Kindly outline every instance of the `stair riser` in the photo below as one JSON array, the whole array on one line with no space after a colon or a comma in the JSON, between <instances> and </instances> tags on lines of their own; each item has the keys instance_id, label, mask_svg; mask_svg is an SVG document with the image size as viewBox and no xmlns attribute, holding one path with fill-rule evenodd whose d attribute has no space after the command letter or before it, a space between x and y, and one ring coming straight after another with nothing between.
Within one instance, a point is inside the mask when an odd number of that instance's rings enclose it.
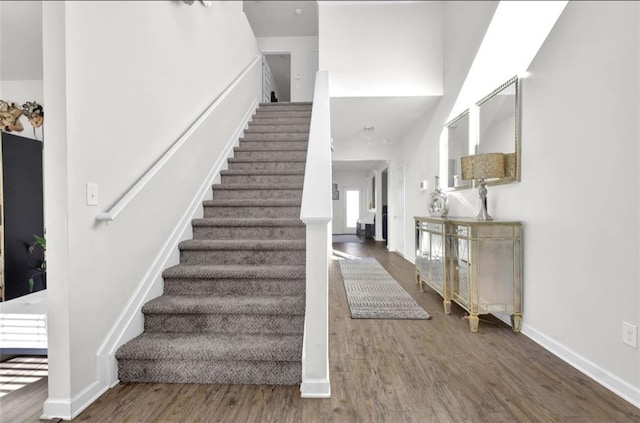
<instances>
[{"instance_id":1,"label":"stair riser","mask_svg":"<svg viewBox=\"0 0 640 423\"><path fill-rule=\"evenodd\" d=\"M301 383L301 362L247 361L212 361L194 360L190 361L160 360L136 360L120 359L119 364L118 377L120 382L129 383L190 383L213 384L236 384L297 385Z\"/></svg>"},{"instance_id":2,"label":"stair riser","mask_svg":"<svg viewBox=\"0 0 640 423\"><path fill-rule=\"evenodd\" d=\"M301 189L304 181L304 175L221 175L221 184L295 184L299 184Z\"/></svg>"},{"instance_id":3,"label":"stair riser","mask_svg":"<svg viewBox=\"0 0 640 423\"><path fill-rule=\"evenodd\" d=\"M145 314L144 327L146 332L208 333L229 334L280 334L287 335L302 334L304 329L304 315L259 315L237 314Z\"/></svg>"},{"instance_id":4,"label":"stair riser","mask_svg":"<svg viewBox=\"0 0 640 423\"><path fill-rule=\"evenodd\" d=\"M271 116L265 117L261 116L255 116L249 124L262 125L283 125L287 124L304 125L310 125L310 116L297 117L293 116L269 117Z\"/></svg>"},{"instance_id":5,"label":"stair riser","mask_svg":"<svg viewBox=\"0 0 640 423\"><path fill-rule=\"evenodd\" d=\"M204 206L204 217L217 217L222 218L226 217L245 218L299 218L301 209L298 207L230 207Z\"/></svg>"},{"instance_id":6,"label":"stair riser","mask_svg":"<svg viewBox=\"0 0 640 423\"><path fill-rule=\"evenodd\" d=\"M305 279L164 279L164 295L226 295L241 296L245 295L250 296L291 296L304 295L305 291Z\"/></svg>"},{"instance_id":7,"label":"stair riser","mask_svg":"<svg viewBox=\"0 0 640 423\"><path fill-rule=\"evenodd\" d=\"M194 227L193 230L194 239L253 239L268 240L272 239L277 240L298 240L305 239L306 229L304 226L299 227L289 226L283 227Z\"/></svg>"},{"instance_id":8,"label":"stair riser","mask_svg":"<svg viewBox=\"0 0 640 423\"><path fill-rule=\"evenodd\" d=\"M283 111L287 112L296 111L303 111L312 112L312 105L300 105L268 104L260 105L257 110L258 112L267 111Z\"/></svg>"},{"instance_id":9,"label":"stair riser","mask_svg":"<svg viewBox=\"0 0 640 423\"><path fill-rule=\"evenodd\" d=\"M273 151L237 151L233 154L235 158L268 159L278 159L282 161L301 160L305 160L307 155L307 151L288 151L277 150Z\"/></svg>"},{"instance_id":10,"label":"stair riser","mask_svg":"<svg viewBox=\"0 0 640 423\"><path fill-rule=\"evenodd\" d=\"M281 111L267 111L263 109L257 111L254 115L253 119L260 119L283 118L306 118L310 123L311 114L312 114L311 110L303 110Z\"/></svg>"},{"instance_id":11,"label":"stair riser","mask_svg":"<svg viewBox=\"0 0 640 423\"><path fill-rule=\"evenodd\" d=\"M295 265L304 264L306 259L306 254L305 250L182 250L180 253L180 263L185 264L233 265L257 265L261 264L270 265Z\"/></svg>"},{"instance_id":12,"label":"stair riser","mask_svg":"<svg viewBox=\"0 0 640 423\"><path fill-rule=\"evenodd\" d=\"M228 168L231 170L300 170L304 171L306 166L306 162L229 162Z\"/></svg>"},{"instance_id":13,"label":"stair riser","mask_svg":"<svg viewBox=\"0 0 640 423\"><path fill-rule=\"evenodd\" d=\"M248 133L309 133L310 124L302 125L262 125L250 124L246 130L245 128L245 134Z\"/></svg>"},{"instance_id":14,"label":"stair riser","mask_svg":"<svg viewBox=\"0 0 640 423\"><path fill-rule=\"evenodd\" d=\"M245 132L243 138L242 136L241 141L245 140L249 140L270 141L268 140L283 141L291 140L298 141L308 141L309 137L308 132L297 133L291 132L280 133L258 132Z\"/></svg>"},{"instance_id":15,"label":"stair riser","mask_svg":"<svg viewBox=\"0 0 640 423\"><path fill-rule=\"evenodd\" d=\"M240 148L259 148L263 147L277 149L288 150L286 149L297 150L302 150L307 151L308 143L307 141L283 141L263 140L261 141L241 141L239 145Z\"/></svg>"},{"instance_id":16,"label":"stair riser","mask_svg":"<svg viewBox=\"0 0 640 423\"><path fill-rule=\"evenodd\" d=\"M236 190L230 189L228 190L224 189L222 190L214 188L213 191L213 199L290 199L296 199L301 200L302 196L302 187L298 190L289 189L273 190L269 189L257 190L252 189Z\"/></svg>"},{"instance_id":17,"label":"stair riser","mask_svg":"<svg viewBox=\"0 0 640 423\"><path fill-rule=\"evenodd\" d=\"M292 141L279 142L277 141L257 141L255 145L251 146L242 145L238 147L234 148L234 154L240 152L254 151L263 152L271 152L275 151L279 152L284 151L302 151L306 152L308 149L308 142ZM278 143L282 143L283 147L277 147L275 144Z\"/></svg>"}]
</instances>

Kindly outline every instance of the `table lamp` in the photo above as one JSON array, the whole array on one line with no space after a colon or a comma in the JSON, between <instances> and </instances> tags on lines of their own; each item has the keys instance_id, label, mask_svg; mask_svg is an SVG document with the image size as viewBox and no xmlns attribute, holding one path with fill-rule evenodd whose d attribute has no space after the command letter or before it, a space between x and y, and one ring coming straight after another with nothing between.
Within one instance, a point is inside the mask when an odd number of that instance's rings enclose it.
<instances>
[{"instance_id":1,"label":"table lamp","mask_svg":"<svg viewBox=\"0 0 640 423\"><path fill-rule=\"evenodd\" d=\"M485 179L490 179L501 178L505 176L504 161L504 153L487 153L461 157L461 171L462 179L468 180L473 179L479 181L479 186L480 210L476 218L477 220L490 221L494 219L488 214L487 207L487 192Z\"/></svg>"}]
</instances>

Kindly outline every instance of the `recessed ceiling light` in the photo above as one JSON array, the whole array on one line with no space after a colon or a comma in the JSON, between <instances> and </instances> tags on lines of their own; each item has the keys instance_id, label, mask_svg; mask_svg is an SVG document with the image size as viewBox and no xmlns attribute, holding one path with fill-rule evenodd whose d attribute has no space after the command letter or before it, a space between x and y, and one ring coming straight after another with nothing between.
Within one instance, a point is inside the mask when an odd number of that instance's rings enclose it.
<instances>
[{"instance_id":1,"label":"recessed ceiling light","mask_svg":"<svg viewBox=\"0 0 640 423\"><path fill-rule=\"evenodd\" d=\"M303 13L302 9L298 8L296 9L295 10L295 14L299 16Z\"/></svg>"}]
</instances>

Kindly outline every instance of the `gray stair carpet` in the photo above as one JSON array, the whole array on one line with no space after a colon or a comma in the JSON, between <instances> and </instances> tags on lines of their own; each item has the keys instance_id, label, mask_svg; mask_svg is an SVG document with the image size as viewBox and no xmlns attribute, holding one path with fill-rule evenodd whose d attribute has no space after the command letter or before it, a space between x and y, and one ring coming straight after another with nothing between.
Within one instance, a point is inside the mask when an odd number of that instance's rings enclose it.
<instances>
[{"instance_id":1,"label":"gray stair carpet","mask_svg":"<svg viewBox=\"0 0 640 423\"><path fill-rule=\"evenodd\" d=\"M192 220L193 238L179 243L180 263L163 271L164 294L143 305L144 332L117 350L118 374L121 382L294 385L301 383L301 361L305 306L306 228L299 218L312 103L266 103L259 106L228 162L228 169L221 171L221 183L213 185L213 200L203 201L204 217Z\"/></svg>"}]
</instances>

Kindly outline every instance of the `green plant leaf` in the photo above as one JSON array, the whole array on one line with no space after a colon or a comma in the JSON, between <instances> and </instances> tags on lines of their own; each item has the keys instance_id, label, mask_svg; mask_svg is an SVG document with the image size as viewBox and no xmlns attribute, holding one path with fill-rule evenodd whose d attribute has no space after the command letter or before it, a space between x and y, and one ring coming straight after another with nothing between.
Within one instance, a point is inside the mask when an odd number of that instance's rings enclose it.
<instances>
[{"instance_id":1,"label":"green plant leaf","mask_svg":"<svg viewBox=\"0 0 640 423\"><path fill-rule=\"evenodd\" d=\"M32 276L28 281L29 292L33 292L34 286L34 279Z\"/></svg>"}]
</instances>

